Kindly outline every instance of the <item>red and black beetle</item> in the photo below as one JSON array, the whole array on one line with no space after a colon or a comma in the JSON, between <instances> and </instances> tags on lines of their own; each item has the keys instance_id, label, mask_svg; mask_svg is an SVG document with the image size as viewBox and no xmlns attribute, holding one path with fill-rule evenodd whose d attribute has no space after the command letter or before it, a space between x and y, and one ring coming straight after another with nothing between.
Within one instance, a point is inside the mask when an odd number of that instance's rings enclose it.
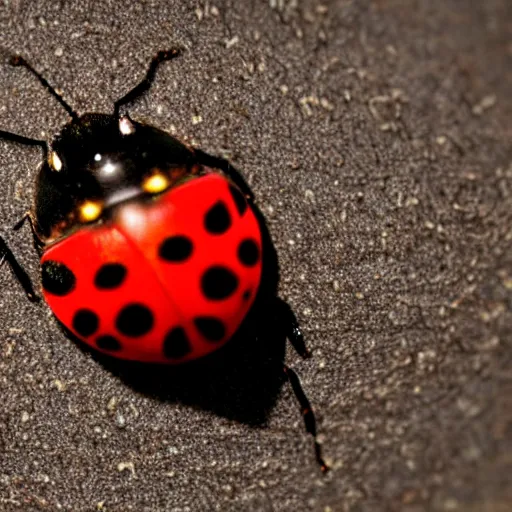
<instances>
[{"instance_id":1,"label":"red and black beetle","mask_svg":"<svg viewBox=\"0 0 512 512\"><path fill-rule=\"evenodd\" d=\"M79 116L34 68L20 56L11 58L11 65L27 68L65 108L72 119L50 143L0 130L0 138L24 144L40 146L46 154L37 177L33 207L16 227L28 219L41 256L42 294L59 321L76 337L94 349L118 358L150 363L178 364L200 358L216 350L232 338L251 308L259 288L262 271L262 236L252 193L243 178L227 161L187 146L162 130L132 120L121 108L141 96L150 88L159 64L177 57L180 50L160 51L150 65L145 79L114 104L114 114L86 114ZM285 371L301 404L308 431L316 436L314 416L294 372L286 366ZM29 279L4 241L0 238L0 248L30 299L37 299ZM308 356L297 321L290 309L284 306L287 336L303 356ZM326 469L315 438L316 455L322 469Z\"/></svg>"}]
</instances>

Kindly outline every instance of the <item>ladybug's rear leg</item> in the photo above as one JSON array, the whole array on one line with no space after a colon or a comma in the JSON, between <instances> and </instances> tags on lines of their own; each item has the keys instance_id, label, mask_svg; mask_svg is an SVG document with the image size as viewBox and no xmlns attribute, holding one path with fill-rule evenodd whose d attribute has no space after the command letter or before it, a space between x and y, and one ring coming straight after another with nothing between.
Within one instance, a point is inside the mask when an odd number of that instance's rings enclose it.
<instances>
[{"instance_id":1,"label":"ladybug's rear leg","mask_svg":"<svg viewBox=\"0 0 512 512\"><path fill-rule=\"evenodd\" d=\"M211 155L198 149L194 149L194 153L197 159L197 162L202 165L222 170L242 192L250 202L254 202L254 197L253 193L245 180L242 176L227 160L217 157Z\"/></svg>"},{"instance_id":2,"label":"ladybug's rear leg","mask_svg":"<svg viewBox=\"0 0 512 512\"><path fill-rule=\"evenodd\" d=\"M296 317L290 306L286 302L279 298L276 298L276 307L283 326L284 326L286 336L296 351L303 359L307 359L311 357L311 352L305 345L303 334Z\"/></svg>"},{"instance_id":3,"label":"ladybug's rear leg","mask_svg":"<svg viewBox=\"0 0 512 512\"><path fill-rule=\"evenodd\" d=\"M304 420L306 431L313 436L315 453L316 459L323 472L327 472L328 468L322 457L321 447L317 439L316 418L309 400L302 387L297 373L285 364L284 372L299 403ZM310 358L311 354L310 350L306 347L302 333L296 317L290 306L280 298L276 298L276 306L280 320L287 338L300 356L305 359Z\"/></svg>"},{"instance_id":4,"label":"ladybug's rear leg","mask_svg":"<svg viewBox=\"0 0 512 512\"><path fill-rule=\"evenodd\" d=\"M286 365L285 364L284 369L285 374L300 405L305 425L306 431L313 437L316 460L320 467L322 472L327 472L329 468L323 459L321 447L317 439L316 418L310 403L302 387L298 376L296 372Z\"/></svg>"},{"instance_id":5,"label":"ladybug's rear leg","mask_svg":"<svg viewBox=\"0 0 512 512\"><path fill-rule=\"evenodd\" d=\"M32 302L39 302L40 300L39 296L35 292L29 276L19 263L11 250L8 246L4 239L0 236L0 265L7 261L9 264L15 276L20 284L23 288L28 299Z\"/></svg>"}]
</instances>

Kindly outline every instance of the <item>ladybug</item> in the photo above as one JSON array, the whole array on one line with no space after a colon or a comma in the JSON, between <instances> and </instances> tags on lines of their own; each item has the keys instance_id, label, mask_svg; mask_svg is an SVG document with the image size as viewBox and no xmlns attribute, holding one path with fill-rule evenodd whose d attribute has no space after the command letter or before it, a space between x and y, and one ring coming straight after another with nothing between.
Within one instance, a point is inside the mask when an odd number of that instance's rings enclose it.
<instances>
[{"instance_id":1,"label":"ladybug","mask_svg":"<svg viewBox=\"0 0 512 512\"><path fill-rule=\"evenodd\" d=\"M42 147L45 157L37 176L33 207L14 228L18 229L28 220L41 258L42 294L55 316L70 333L93 349L120 359L148 363L180 364L201 358L217 350L233 337L253 305L262 279L262 235L252 193L241 175L226 161L186 145L162 130L133 120L121 108L141 96L150 88L159 64L177 57L180 50L160 51L151 62L144 80L114 104L114 114L87 113L79 116L34 68L20 56L11 58L11 65L27 68L67 111L71 119L50 144L0 130L0 138ZM0 247L30 299L38 300L29 279L4 241L0 238ZM308 431L316 436L313 414L295 373L286 366L286 372L301 403ZM290 333L302 355L308 355L292 312ZM318 445L315 441L318 462L326 469Z\"/></svg>"}]
</instances>

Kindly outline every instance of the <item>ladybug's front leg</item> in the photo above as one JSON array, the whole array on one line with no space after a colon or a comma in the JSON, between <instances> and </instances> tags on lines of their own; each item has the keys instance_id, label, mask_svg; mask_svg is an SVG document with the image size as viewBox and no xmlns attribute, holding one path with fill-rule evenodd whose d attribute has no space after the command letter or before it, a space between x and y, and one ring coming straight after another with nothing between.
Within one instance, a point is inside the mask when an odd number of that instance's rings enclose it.
<instances>
[{"instance_id":1,"label":"ladybug's front leg","mask_svg":"<svg viewBox=\"0 0 512 512\"><path fill-rule=\"evenodd\" d=\"M15 256L3 238L0 236L0 266L6 261L8 262L15 276L23 288L28 299L32 302L40 302L40 297L35 292L30 278L26 272L18 262Z\"/></svg>"}]
</instances>

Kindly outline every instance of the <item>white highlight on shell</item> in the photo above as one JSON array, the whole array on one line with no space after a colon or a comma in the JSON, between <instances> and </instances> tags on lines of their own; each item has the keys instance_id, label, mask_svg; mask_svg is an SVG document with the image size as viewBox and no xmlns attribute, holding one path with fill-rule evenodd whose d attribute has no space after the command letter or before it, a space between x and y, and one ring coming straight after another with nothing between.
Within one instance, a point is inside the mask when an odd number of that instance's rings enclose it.
<instances>
[{"instance_id":1,"label":"white highlight on shell","mask_svg":"<svg viewBox=\"0 0 512 512\"><path fill-rule=\"evenodd\" d=\"M130 135L134 133L135 132L135 128L133 124L127 116L122 116L119 120L119 129L121 134L124 135Z\"/></svg>"},{"instance_id":2,"label":"white highlight on shell","mask_svg":"<svg viewBox=\"0 0 512 512\"><path fill-rule=\"evenodd\" d=\"M113 174L116 170L117 166L111 162L107 162L101 169L102 173L109 175Z\"/></svg>"},{"instance_id":3,"label":"white highlight on shell","mask_svg":"<svg viewBox=\"0 0 512 512\"><path fill-rule=\"evenodd\" d=\"M135 236L141 236L147 228L147 223L148 219L147 214L147 210L139 204L132 203L123 205L118 210L116 219L122 227Z\"/></svg>"}]
</instances>

